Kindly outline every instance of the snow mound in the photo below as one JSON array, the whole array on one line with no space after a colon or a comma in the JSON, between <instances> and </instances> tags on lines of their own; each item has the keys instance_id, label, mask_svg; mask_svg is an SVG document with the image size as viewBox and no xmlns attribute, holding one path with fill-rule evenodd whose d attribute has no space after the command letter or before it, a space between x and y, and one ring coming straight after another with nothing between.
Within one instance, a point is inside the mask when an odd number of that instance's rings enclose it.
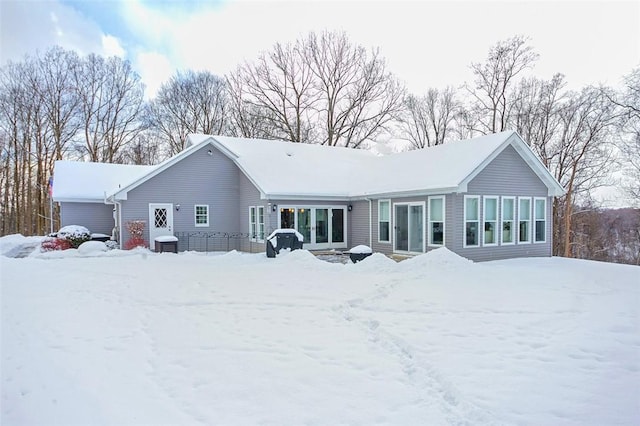
<instances>
[{"instance_id":1,"label":"snow mound","mask_svg":"<svg viewBox=\"0 0 640 426\"><path fill-rule=\"evenodd\" d=\"M364 245L359 245L354 247L349 250L349 253L356 254L365 254L372 253L372 249L368 246Z\"/></svg>"},{"instance_id":2,"label":"snow mound","mask_svg":"<svg viewBox=\"0 0 640 426\"><path fill-rule=\"evenodd\" d=\"M472 261L457 254L444 247L442 247L428 252L400 262L401 267L405 269L409 269L429 267L445 267L451 269L467 267L473 263Z\"/></svg>"},{"instance_id":3,"label":"snow mound","mask_svg":"<svg viewBox=\"0 0 640 426\"><path fill-rule=\"evenodd\" d=\"M367 272L383 273L392 272L396 271L398 267L398 263L392 259L381 253L374 253L371 255L366 257L362 260L354 264L350 263L351 267L356 268L358 271Z\"/></svg>"},{"instance_id":4,"label":"snow mound","mask_svg":"<svg viewBox=\"0 0 640 426\"><path fill-rule=\"evenodd\" d=\"M107 251L108 249L107 245L103 242L99 241L88 241L81 244L78 248L78 253L84 255L91 255Z\"/></svg>"},{"instance_id":5,"label":"snow mound","mask_svg":"<svg viewBox=\"0 0 640 426\"><path fill-rule=\"evenodd\" d=\"M45 237L41 236L34 236L26 237L21 234L12 234L0 237L0 255L3 256L12 258L19 257L24 257L39 249L40 244Z\"/></svg>"}]
</instances>

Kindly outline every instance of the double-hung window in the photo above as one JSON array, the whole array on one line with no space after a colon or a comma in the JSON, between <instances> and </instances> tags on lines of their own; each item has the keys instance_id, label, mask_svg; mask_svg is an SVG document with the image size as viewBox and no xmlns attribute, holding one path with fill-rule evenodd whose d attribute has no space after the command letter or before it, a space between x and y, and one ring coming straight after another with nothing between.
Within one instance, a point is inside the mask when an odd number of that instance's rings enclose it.
<instances>
[{"instance_id":1,"label":"double-hung window","mask_svg":"<svg viewBox=\"0 0 640 426\"><path fill-rule=\"evenodd\" d=\"M501 219L502 239L502 244L504 245L515 244L515 239L514 237L515 233L515 228L514 224L515 218L515 197L503 197L502 200Z\"/></svg>"},{"instance_id":2,"label":"double-hung window","mask_svg":"<svg viewBox=\"0 0 640 426\"><path fill-rule=\"evenodd\" d=\"M264 211L264 206L258 206L257 209L257 240L259 241L263 241L265 237L265 232Z\"/></svg>"},{"instance_id":3,"label":"double-hung window","mask_svg":"<svg viewBox=\"0 0 640 426\"><path fill-rule=\"evenodd\" d=\"M465 222L464 247L475 247L479 246L479 228L480 196L464 196L464 212Z\"/></svg>"},{"instance_id":4,"label":"double-hung window","mask_svg":"<svg viewBox=\"0 0 640 426\"><path fill-rule=\"evenodd\" d=\"M209 227L209 205L195 205L194 208L195 227Z\"/></svg>"},{"instance_id":5,"label":"double-hung window","mask_svg":"<svg viewBox=\"0 0 640 426\"><path fill-rule=\"evenodd\" d=\"M531 198L525 197L518 197L518 225L519 223L518 242L521 243L526 243L531 242Z\"/></svg>"},{"instance_id":6,"label":"double-hung window","mask_svg":"<svg viewBox=\"0 0 640 426\"><path fill-rule=\"evenodd\" d=\"M390 242L390 200L379 200L378 205L378 211L379 233L378 238L379 242Z\"/></svg>"},{"instance_id":7,"label":"double-hung window","mask_svg":"<svg viewBox=\"0 0 640 426\"><path fill-rule=\"evenodd\" d=\"M537 243L546 242L546 198L534 198L534 219L535 223L534 236L534 241Z\"/></svg>"},{"instance_id":8,"label":"double-hung window","mask_svg":"<svg viewBox=\"0 0 640 426\"><path fill-rule=\"evenodd\" d=\"M249 209L250 210L249 215L249 227L250 239L255 241L256 239L257 241L257 218L256 207L254 206L250 206Z\"/></svg>"},{"instance_id":9,"label":"double-hung window","mask_svg":"<svg viewBox=\"0 0 640 426\"><path fill-rule=\"evenodd\" d=\"M428 214L428 221L429 233L428 244L431 246L440 246L444 245L445 213L445 196L438 196L436 197L429 197Z\"/></svg>"},{"instance_id":10,"label":"double-hung window","mask_svg":"<svg viewBox=\"0 0 640 426\"><path fill-rule=\"evenodd\" d=\"M249 229L250 239L253 241L264 241L264 206L249 206Z\"/></svg>"},{"instance_id":11,"label":"double-hung window","mask_svg":"<svg viewBox=\"0 0 640 426\"><path fill-rule=\"evenodd\" d=\"M483 245L489 246L498 244L498 230L497 226L498 214L498 197L492 196L485 196L483 199L483 216L484 224Z\"/></svg>"}]
</instances>

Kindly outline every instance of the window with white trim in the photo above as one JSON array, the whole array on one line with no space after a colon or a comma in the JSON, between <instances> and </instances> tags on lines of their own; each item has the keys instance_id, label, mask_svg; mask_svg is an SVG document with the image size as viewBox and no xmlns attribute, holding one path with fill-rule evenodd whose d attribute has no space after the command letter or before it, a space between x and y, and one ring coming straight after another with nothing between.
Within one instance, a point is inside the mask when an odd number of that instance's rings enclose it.
<instances>
[{"instance_id":1,"label":"window with white trim","mask_svg":"<svg viewBox=\"0 0 640 426\"><path fill-rule=\"evenodd\" d=\"M515 244L515 240L514 236L515 232L515 228L514 224L515 218L515 197L502 197L501 222L502 237L501 241L503 245Z\"/></svg>"},{"instance_id":2,"label":"window with white trim","mask_svg":"<svg viewBox=\"0 0 640 426\"><path fill-rule=\"evenodd\" d=\"M428 244L431 246L440 246L444 245L445 215L445 196L437 196L435 197L429 197L428 214Z\"/></svg>"},{"instance_id":3,"label":"window with white trim","mask_svg":"<svg viewBox=\"0 0 640 426\"><path fill-rule=\"evenodd\" d=\"M209 227L209 205L195 205L194 208L195 227Z\"/></svg>"},{"instance_id":4,"label":"window with white trim","mask_svg":"<svg viewBox=\"0 0 640 426\"><path fill-rule=\"evenodd\" d=\"M258 206L257 209L257 240L260 241L264 241L265 235L265 231L264 210L264 206Z\"/></svg>"},{"instance_id":5,"label":"window with white trim","mask_svg":"<svg viewBox=\"0 0 640 426\"><path fill-rule=\"evenodd\" d=\"M249 206L249 236L251 241L257 241L259 242L264 241L265 235L264 208L264 206Z\"/></svg>"},{"instance_id":6,"label":"window with white trim","mask_svg":"<svg viewBox=\"0 0 640 426\"><path fill-rule=\"evenodd\" d=\"M527 197L518 197L518 243L526 243L531 242L531 198Z\"/></svg>"},{"instance_id":7,"label":"window with white trim","mask_svg":"<svg viewBox=\"0 0 640 426\"><path fill-rule=\"evenodd\" d=\"M535 223L534 236L534 241L537 243L541 243L546 242L546 198L534 198L534 219Z\"/></svg>"},{"instance_id":8,"label":"window with white trim","mask_svg":"<svg viewBox=\"0 0 640 426\"><path fill-rule=\"evenodd\" d=\"M464 237L464 247L475 247L479 246L479 218L480 196L464 196L464 214L465 224L464 228L465 232Z\"/></svg>"},{"instance_id":9,"label":"window with white trim","mask_svg":"<svg viewBox=\"0 0 640 426\"><path fill-rule=\"evenodd\" d=\"M483 196L483 220L484 222L483 245L490 246L498 244L498 231L497 227L498 213L498 197L494 196Z\"/></svg>"},{"instance_id":10,"label":"window with white trim","mask_svg":"<svg viewBox=\"0 0 640 426\"><path fill-rule=\"evenodd\" d=\"M257 240L257 226L256 207L254 206L250 206L249 209L249 233L250 238L253 242Z\"/></svg>"},{"instance_id":11,"label":"window with white trim","mask_svg":"<svg viewBox=\"0 0 640 426\"><path fill-rule=\"evenodd\" d=\"M379 231L378 238L379 242L390 242L390 200L379 200L378 205L378 213Z\"/></svg>"}]
</instances>

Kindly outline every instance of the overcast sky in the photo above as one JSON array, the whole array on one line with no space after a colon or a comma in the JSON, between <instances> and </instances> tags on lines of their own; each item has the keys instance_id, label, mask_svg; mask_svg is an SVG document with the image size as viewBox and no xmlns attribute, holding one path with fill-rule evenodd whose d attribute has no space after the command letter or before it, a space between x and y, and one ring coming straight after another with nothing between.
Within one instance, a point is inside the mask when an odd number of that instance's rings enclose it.
<instances>
[{"instance_id":1,"label":"overcast sky","mask_svg":"<svg viewBox=\"0 0 640 426\"><path fill-rule=\"evenodd\" d=\"M410 1L247 1L107 0L0 0L0 64L18 60L56 44L83 54L92 52L104 55L118 55L131 61L147 86L147 96L152 98L159 85L180 69L204 69L221 76L232 70L243 60L252 60L275 43L293 41L313 30L345 30L352 42L368 47L379 47L391 71L417 95L431 87L457 86L471 79L469 64L485 60L490 45L518 34L530 37L530 43L541 56L533 73L549 79L556 72L563 72L571 87L578 88L588 84L618 84L622 76L640 64L640 1L588 1Z\"/></svg>"}]
</instances>

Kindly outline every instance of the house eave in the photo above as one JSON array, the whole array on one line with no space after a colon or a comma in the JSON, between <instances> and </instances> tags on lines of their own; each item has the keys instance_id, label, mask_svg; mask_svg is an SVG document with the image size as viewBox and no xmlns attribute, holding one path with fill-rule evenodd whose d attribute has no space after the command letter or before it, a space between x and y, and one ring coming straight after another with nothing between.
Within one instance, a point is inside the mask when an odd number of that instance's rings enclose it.
<instances>
[{"instance_id":1,"label":"house eave","mask_svg":"<svg viewBox=\"0 0 640 426\"><path fill-rule=\"evenodd\" d=\"M425 196L448 194L460 192L460 186L451 186L447 187L442 187L426 189L401 190L391 191L383 191L359 194L350 198L354 200L362 200L384 198L401 198Z\"/></svg>"},{"instance_id":2,"label":"house eave","mask_svg":"<svg viewBox=\"0 0 640 426\"><path fill-rule=\"evenodd\" d=\"M106 201L104 197L98 198L85 198L63 197L59 197L61 198L57 198L53 199L54 202L63 203L85 203L108 204L112 204L107 202Z\"/></svg>"}]
</instances>

